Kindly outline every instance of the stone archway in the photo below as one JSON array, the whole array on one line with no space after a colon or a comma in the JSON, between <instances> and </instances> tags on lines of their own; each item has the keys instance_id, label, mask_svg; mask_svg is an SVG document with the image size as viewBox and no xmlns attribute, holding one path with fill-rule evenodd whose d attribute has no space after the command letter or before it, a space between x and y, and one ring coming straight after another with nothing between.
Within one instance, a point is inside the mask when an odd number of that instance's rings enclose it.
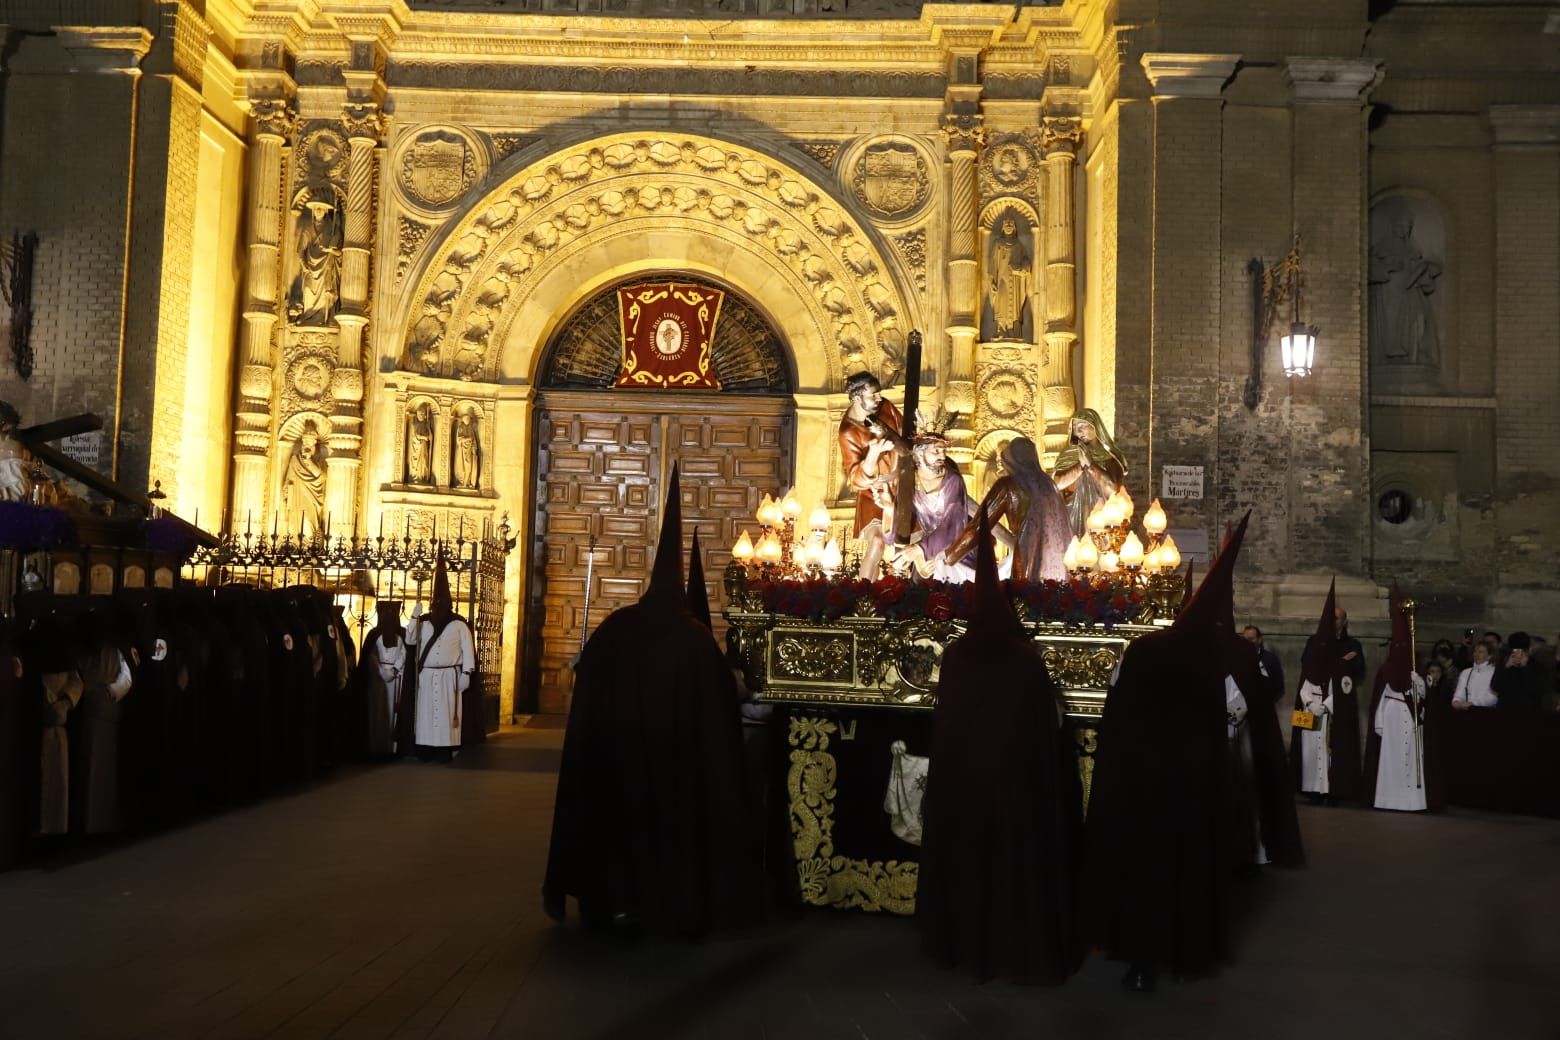
<instances>
[{"instance_id":1,"label":"stone archway","mask_svg":"<svg viewBox=\"0 0 1560 1040\"><path fill-rule=\"evenodd\" d=\"M891 378L901 367L907 333L917 320L899 261L840 199L787 164L747 145L686 134L625 133L589 140L554 153L513 174L450 229L425 269L396 327L407 330L399 347L400 367L410 372L478 381L530 381L547 331L534 322L549 286L579 299L581 281L552 277L564 268L588 267L599 282L623 275L625 266L652 260L657 267L698 269L738 283L763 310L797 326L786 332L796 358L799 391L832 390L846 371L865 367ZM731 263L743 266L748 277L728 277ZM564 308L550 306L548 317L555 321Z\"/></svg>"}]
</instances>

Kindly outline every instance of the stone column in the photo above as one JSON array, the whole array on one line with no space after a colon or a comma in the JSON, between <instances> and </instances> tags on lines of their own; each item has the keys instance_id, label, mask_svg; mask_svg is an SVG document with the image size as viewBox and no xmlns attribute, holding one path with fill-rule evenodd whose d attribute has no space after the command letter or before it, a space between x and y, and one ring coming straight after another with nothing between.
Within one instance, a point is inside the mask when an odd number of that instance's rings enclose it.
<instances>
[{"instance_id":1,"label":"stone column","mask_svg":"<svg viewBox=\"0 0 1560 1040\"><path fill-rule=\"evenodd\" d=\"M960 413L960 417L947 431L950 441L949 455L958 464L967 466L974 454L975 360L980 301L977 252L979 200L977 166L978 150L984 139L984 129L979 112L953 112L944 117L944 130L948 144L950 171L950 195L948 253L948 300L950 356L943 404L948 411Z\"/></svg>"},{"instance_id":2,"label":"stone column","mask_svg":"<svg viewBox=\"0 0 1560 1040\"><path fill-rule=\"evenodd\" d=\"M1082 123L1077 117L1046 117L1042 123L1042 142L1045 170L1045 291L1044 354L1041 376L1045 452L1057 452L1067 445L1069 419L1076 412L1076 389L1071 356L1077 339L1074 181L1076 173L1076 153L1083 140Z\"/></svg>"},{"instance_id":3,"label":"stone column","mask_svg":"<svg viewBox=\"0 0 1560 1040\"><path fill-rule=\"evenodd\" d=\"M341 305L335 319L339 329L337 367L332 378L332 410L327 463L327 509L348 530L357 511L363 437L363 342L369 314L369 277L373 243L373 186L376 174L382 118L377 104L371 100L348 100L343 121L349 145L348 176L340 291ZM349 85L349 98L359 95ZM348 72L347 77L366 75ZM376 73L365 74L375 80Z\"/></svg>"},{"instance_id":4,"label":"stone column","mask_svg":"<svg viewBox=\"0 0 1560 1040\"><path fill-rule=\"evenodd\" d=\"M1490 607L1494 616L1541 616L1552 611L1555 567L1560 566L1560 536L1553 519L1560 507L1560 411L1555 404L1555 346L1560 337L1560 105L1499 105L1488 110L1494 139L1495 284L1496 506L1501 586L1516 586Z\"/></svg>"},{"instance_id":5,"label":"stone column","mask_svg":"<svg viewBox=\"0 0 1560 1040\"><path fill-rule=\"evenodd\" d=\"M1353 612L1373 585L1352 589L1347 579L1363 577L1369 553L1369 455L1364 408L1368 351L1364 296L1369 233L1365 206L1368 184L1366 93L1379 73L1376 59L1293 57L1286 60L1286 76L1292 88L1292 159L1294 232L1302 239L1303 320L1320 328L1317 364L1310 378L1294 380L1289 392L1290 474L1287 478L1288 567L1295 571L1324 571L1339 575L1338 593ZM1274 350L1285 326L1281 318L1268 348Z\"/></svg>"},{"instance_id":6,"label":"stone column","mask_svg":"<svg viewBox=\"0 0 1560 1040\"><path fill-rule=\"evenodd\" d=\"M1202 466L1205 488L1217 487L1219 370L1217 342L1221 289L1223 200L1221 191L1223 87L1235 70L1239 55L1149 54L1140 59L1152 87L1153 131L1150 328L1150 366L1148 372L1149 435L1143 469L1127 478L1135 498L1142 502L1158 490L1160 467L1166 464ZM1174 519L1177 527L1207 529L1211 541L1216 538L1215 498L1177 502Z\"/></svg>"},{"instance_id":7,"label":"stone column","mask_svg":"<svg viewBox=\"0 0 1560 1040\"><path fill-rule=\"evenodd\" d=\"M239 399L235 415L233 490L229 520L236 530L250 512L262 519L268 515L269 455L275 356L273 334L278 318L279 282L279 245L282 231L283 149L296 123L290 99L292 83L276 76L251 95L251 125L246 176L248 188L245 225L248 229L246 287L239 357Z\"/></svg>"}]
</instances>

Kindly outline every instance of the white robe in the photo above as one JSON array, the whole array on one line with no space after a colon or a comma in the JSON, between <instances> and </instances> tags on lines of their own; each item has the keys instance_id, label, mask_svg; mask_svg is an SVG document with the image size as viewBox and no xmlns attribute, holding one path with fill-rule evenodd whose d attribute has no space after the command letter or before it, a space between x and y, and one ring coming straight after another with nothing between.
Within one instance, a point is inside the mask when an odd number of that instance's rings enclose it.
<instances>
[{"instance_id":1,"label":"white robe","mask_svg":"<svg viewBox=\"0 0 1560 1040\"><path fill-rule=\"evenodd\" d=\"M1374 717L1374 731L1382 739L1374 795L1374 807L1402 811L1425 811L1427 807L1423 771L1423 732L1416 737L1414 716L1403 692L1393 690L1390 686L1384 690ZM1412 697L1417 705L1423 703L1426 687L1419 674L1412 674Z\"/></svg>"},{"instance_id":2,"label":"white robe","mask_svg":"<svg viewBox=\"0 0 1560 1040\"><path fill-rule=\"evenodd\" d=\"M1305 681L1300 690L1301 707L1317 716L1317 728L1313 730L1300 730L1298 736L1300 743L1300 789L1304 792L1326 794L1330 792L1330 773L1329 742L1330 718L1334 702L1331 682L1325 691L1313 682Z\"/></svg>"},{"instance_id":3,"label":"white robe","mask_svg":"<svg viewBox=\"0 0 1560 1040\"><path fill-rule=\"evenodd\" d=\"M1492 680L1496 670L1492 663L1484 662L1474 664L1460 673L1457 679L1453 702L1462 702L1478 708L1490 708L1498 706L1499 697L1492 689Z\"/></svg>"},{"instance_id":4,"label":"white robe","mask_svg":"<svg viewBox=\"0 0 1560 1040\"><path fill-rule=\"evenodd\" d=\"M406 634L409 651L417 662L417 678L415 716L415 744L426 747L458 747L461 742L461 697L468 686L477 661L471 628L461 619L452 620L439 635L424 660L422 654L423 642L432 637L433 627L429 618L417 618Z\"/></svg>"}]
</instances>

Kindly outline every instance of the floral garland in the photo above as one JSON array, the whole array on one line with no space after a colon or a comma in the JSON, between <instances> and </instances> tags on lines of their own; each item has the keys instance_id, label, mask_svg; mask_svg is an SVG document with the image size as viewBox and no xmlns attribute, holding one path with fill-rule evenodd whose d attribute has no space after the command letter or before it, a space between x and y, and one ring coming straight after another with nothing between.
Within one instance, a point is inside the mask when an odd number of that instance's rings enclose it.
<instances>
[{"instance_id":1,"label":"floral garland","mask_svg":"<svg viewBox=\"0 0 1560 1040\"><path fill-rule=\"evenodd\" d=\"M924 616L934 620L971 619L976 604L974 583L913 582L893 575L873 581L865 579L748 579L747 590L760 598L765 612L810 620L834 620L846 615L883 617L893 621ZM1002 584L1016 605L1021 604L1027 618L1080 626L1101 625L1107 628L1132 621L1141 615L1146 599L1140 588L1110 583L1102 579L1077 577L1064 581L1009 581Z\"/></svg>"}]
</instances>

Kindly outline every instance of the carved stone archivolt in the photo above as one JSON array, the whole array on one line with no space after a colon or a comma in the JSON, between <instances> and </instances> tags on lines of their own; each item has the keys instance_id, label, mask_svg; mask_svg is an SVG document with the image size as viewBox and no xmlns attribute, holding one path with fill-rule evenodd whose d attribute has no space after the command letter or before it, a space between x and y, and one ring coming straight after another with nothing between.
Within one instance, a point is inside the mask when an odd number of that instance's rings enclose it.
<instances>
[{"instance_id":1,"label":"carved stone archivolt","mask_svg":"<svg viewBox=\"0 0 1560 1040\"><path fill-rule=\"evenodd\" d=\"M423 212L441 212L455 203L486 175L490 160L487 150L475 134L462 128L450 126L417 127L402 135L395 148L391 166L399 192L410 207Z\"/></svg>"},{"instance_id":2,"label":"carved stone archivolt","mask_svg":"<svg viewBox=\"0 0 1560 1040\"><path fill-rule=\"evenodd\" d=\"M913 140L901 136L873 138L851 148L844 157L839 173L860 206L881 223L903 224L912 220L922 212L933 194L930 159Z\"/></svg>"},{"instance_id":3,"label":"carved stone archivolt","mask_svg":"<svg viewBox=\"0 0 1560 1040\"><path fill-rule=\"evenodd\" d=\"M688 137L655 139L623 134L582 144L527 166L458 223L421 278L403 347L402 366L415 372L484 380L496 375L496 344L504 341L515 305L566 245L609 237L616 221L647 217L675 219L684 231L703 223L734 231L790 268L809 289L837 344L836 372L848 366L894 371L912 320L882 253L849 208L797 172L766 155L733 143Z\"/></svg>"}]
</instances>

